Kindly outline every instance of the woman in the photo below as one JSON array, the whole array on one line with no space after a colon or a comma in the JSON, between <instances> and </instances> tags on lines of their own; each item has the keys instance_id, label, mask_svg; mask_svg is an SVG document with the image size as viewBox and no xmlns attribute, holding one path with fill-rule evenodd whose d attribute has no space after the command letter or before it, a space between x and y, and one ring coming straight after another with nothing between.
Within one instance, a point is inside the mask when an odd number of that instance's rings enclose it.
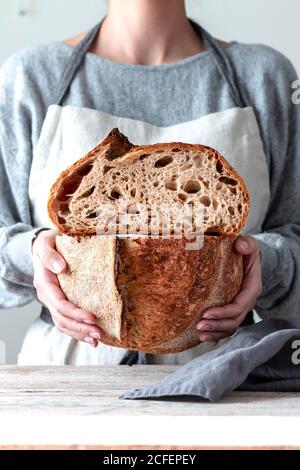
<instances>
[{"instance_id":1,"label":"woman","mask_svg":"<svg viewBox=\"0 0 300 470\"><path fill-rule=\"evenodd\" d=\"M92 312L83 311L67 301L59 287L56 275L66 269L66 263L55 250L55 236L46 213L46 201L50 186L61 171L100 141L113 127L117 127L136 144L175 140L206 144L217 147L244 177L250 190L252 206L246 230L248 235L236 241L236 250L244 256L244 278L241 291L230 305L207 310L198 325L200 340L214 344L233 334L243 322L248 312L254 307L263 318L297 315L300 253L299 239L300 207L297 200L297 184L300 180L299 147L299 109L291 103L290 88L296 76L293 68L285 57L268 47L216 41L198 25L186 19L184 0L110 0L107 15L101 25L86 35L82 34L67 41L22 51L8 60L1 70L0 136L1 188L0 234L1 248L0 274L1 278L1 307L6 308L27 303L37 296L44 306L41 317L33 325L26 336L19 359L19 364L116 364L134 360L126 351L98 344L101 334ZM164 356L146 356L148 362L183 363L202 352L201 346L184 353Z\"/></svg>"}]
</instances>

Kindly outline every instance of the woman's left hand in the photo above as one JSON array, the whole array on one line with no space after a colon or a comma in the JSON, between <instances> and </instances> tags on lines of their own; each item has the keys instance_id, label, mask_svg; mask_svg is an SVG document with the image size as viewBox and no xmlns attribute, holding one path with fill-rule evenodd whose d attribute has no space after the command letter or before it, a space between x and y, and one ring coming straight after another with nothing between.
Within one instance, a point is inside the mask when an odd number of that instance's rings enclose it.
<instances>
[{"instance_id":1,"label":"woman's left hand","mask_svg":"<svg viewBox=\"0 0 300 470\"><path fill-rule=\"evenodd\" d=\"M197 326L197 330L199 330L199 338L201 341L216 344L223 338L233 335L237 330L249 311L255 307L257 299L262 291L261 267L259 243L253 237L240 237L235 244L235 249L244 256L244 276L240 292L238 294L231 303L222 307L216 307L206 310L203 314Z\"/></svg>"}]
</instances>

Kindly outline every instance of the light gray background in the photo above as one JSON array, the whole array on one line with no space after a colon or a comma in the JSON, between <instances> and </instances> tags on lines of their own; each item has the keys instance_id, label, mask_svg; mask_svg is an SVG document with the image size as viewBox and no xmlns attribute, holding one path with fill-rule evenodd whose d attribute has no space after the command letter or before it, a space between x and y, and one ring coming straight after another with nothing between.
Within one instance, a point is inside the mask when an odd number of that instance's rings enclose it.
<instances>
[{"instance_id":1,"label":"light gray background","mask_svg":"<svg viewBox=\"0 0 300 470\"><path fill-rule=\"evenodd\" d=\"M300 37L299 30L300 4L299 0L187 0L187 7L189 15L203 24L212 34L221 39L255 43L263 43L278 49L289 57L300 73ZM22 48L55 40L61 40L79 32L89 29L102 17L106 9L106 0L0 0L0 64L11 54ZM0 311L0 339L6 343L6 357L7 363L15 363L21 343L27 328L38 314L39 308L38 303L9 311L4 310ZM22 17L18 11L24 7L28 9L28 14Z\"/></svg>"}]
</instances>

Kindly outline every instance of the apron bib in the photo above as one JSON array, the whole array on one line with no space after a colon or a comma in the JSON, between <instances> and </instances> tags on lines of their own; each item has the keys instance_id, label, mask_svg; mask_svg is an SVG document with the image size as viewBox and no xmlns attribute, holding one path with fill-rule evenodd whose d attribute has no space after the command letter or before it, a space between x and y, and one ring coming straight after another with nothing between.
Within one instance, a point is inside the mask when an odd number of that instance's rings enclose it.
<instances>
[{"instance_id":1,"label":"apron bib","mask_svg":"<svg viewBox=\"0 0 300 470\"><path fill-rule=\"evenodd\" d=\"M53 227L47 213L47 201L50 188L62 171L92 149L115 127L127 136L132 143L143 145L162 142L179 141L210 146L217 149L229 162L245 180L251 196L251 208L244 234L255 234L260 232L268 207L270 198L269 173L258 124L252 107L247 106L242 99L234 73L225 52L205 30L194 24L201 33L206 46L213 58L219 71L227 82L235 106L228 110L211 114L198 119L166 127L155 126L141 121L115 116L95 110L72 106L62 106L63 99L101 25L97 25L89 34L74 50L62 78L57 98L54 104L49 107L43 126L39 141L35 149L29 184L29 193L34 227ZM38 319L26 336L18 363L34 363L38 342L45 353L40 362L55 364L104 364L108 365L132 362L145 362L145 355L131 352L100 344L96 351L84 343L80 343L59 332L56 328ZM183 364L209 349L208 345L201 345L182 353L155 356L147 355L147 362L158 364Z\"/></svg>"}]
</instances>

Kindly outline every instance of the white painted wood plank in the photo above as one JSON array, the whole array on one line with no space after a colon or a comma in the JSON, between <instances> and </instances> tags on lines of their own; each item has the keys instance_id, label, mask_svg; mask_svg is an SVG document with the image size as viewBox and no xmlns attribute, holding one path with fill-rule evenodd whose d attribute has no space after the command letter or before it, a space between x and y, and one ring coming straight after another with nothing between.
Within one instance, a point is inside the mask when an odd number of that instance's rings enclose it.
<instances>
[{"instance_id":1,"label":"white painted wood plank","mask_svg":"<svg viewBox=\"0 0 300 470\"><path fill-rule=\"evenodd\" d=\"M119 366L115 367L0 367L0 446L51 446L139 445L219 446L223 447L244 446L300 446L300 435L298 431L300 423L300 393L264 393L234 392L215 404L193 399L181 400L177 399L152 401L123 401L118 398L120 394L129 389L152 384L175 370L177 367L163 366Z\"/></svg>"}]
</instances>

